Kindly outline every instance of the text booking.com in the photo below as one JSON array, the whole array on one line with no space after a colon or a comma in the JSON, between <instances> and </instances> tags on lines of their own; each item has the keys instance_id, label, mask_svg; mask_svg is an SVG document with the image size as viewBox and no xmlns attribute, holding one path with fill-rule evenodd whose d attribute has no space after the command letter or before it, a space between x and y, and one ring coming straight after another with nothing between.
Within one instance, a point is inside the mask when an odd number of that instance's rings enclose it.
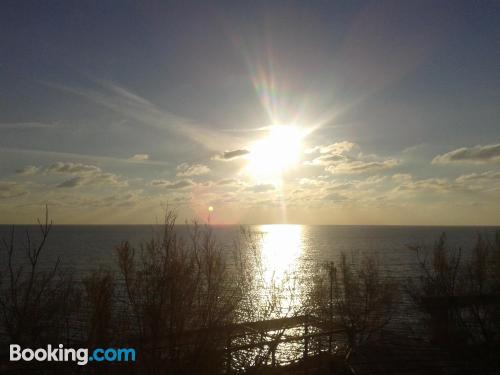
<instances>
[{"instance_id":1,"label":"text booking.com","mask_svg":"<svg viewBox=\"0 0 500 375\"><path fill-rule=\"evenodd\" d=\"M28 348L21 348L21 346L16 344L10 344L10 361L19 361L58 362L75 362L81 366L86 365L90 362L136 362L136 353L134 348L94 348L89 355L89 349L85 348L65 348L62 343L57 346L47 345L47 347L34 349Z\"/></svg>"}]
</instances>

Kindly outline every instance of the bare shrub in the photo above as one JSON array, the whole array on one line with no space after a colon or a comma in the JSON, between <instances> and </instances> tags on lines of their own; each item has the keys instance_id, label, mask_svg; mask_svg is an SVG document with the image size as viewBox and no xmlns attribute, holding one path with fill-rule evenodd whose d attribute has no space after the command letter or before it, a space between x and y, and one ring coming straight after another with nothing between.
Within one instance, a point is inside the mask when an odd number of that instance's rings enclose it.
<instances>
[{"instance_id":1,"label":"bare shrub","mask_svg":"<svg viewBox=\"0 0 500 375\"><path fill-rule=\"evenodd\" d=\"M40 262L46 242L52 226L46 208L44 224L38 220L40 232L40 240L33 241L30 233L26 230L25 243L20 246L16 243L14 226L8 239L3 239L2 243L6 258L6 265L2 272L2 281L0 293L0 312L3 325L10 342L31 346L51 342L63 342L69 339L68 325L71 314L77 309L79 301L79 295L73 284L71 277L62 273L58 261L49 269L40 269Z\"/></svg>"},{"instance_id":2,"label":"bare shrub","mask_svg":"<svg viewBox=\"0 0 500 375\"><path fill-rule=\"evenodd\" d=\"M380 332L390 321L396 309L398 287L380 272L376 259L372 256L366 255L362 258L360 264L348 261L346 254L342 252L338 269L332 262L327 264L316 276L310 302L311 312L330 326L330 329L339 328L345 332L348 349L354 349L369 340L376 333Z\"/></svg>"},{"instance_id":3,"label":"bare shrub","mask_svg":"<svg viewBox=\"0 0 500 375\"><path fill-rule=\"evenodd\" d=\"M128 243L124 243L117 249L119 269L123 279L123 293L131 322L129 336L136 336L145 358L143 362L150 373L162 372L175 373L194 371L201 373L214 373L222 364L225 341L219 337L216 327L221 327L233 321L242 290L238 273L229 271L222 249L214 239L211 229L207 226L202 227L195 223L190 226L190 237L188 242L179 236L175 227L176 215L171 211L167 211L162 233L136 250Z\"/></svg>"},{"instance_id":4,"label":"bare shrub","mask_svg":"<svg viewBox=\"0 0 500 375\"><path fill-rule=\"evenodd\" d=\"M421 274L416 282L409 282L407 289L417 308L423 312L430 329L431 339L442 345L462 354L464 358L475 360L487 367L493 358L499 358L492 353L500 338L500 237L498 232L494 241L480 235L467 257L462 257L462 250L450 248L446 242L446 237L443 233L431 251L421 247L411 247L416 253Z\"/></svg>"},{"instance_id":5,"label":"bare shrub","mask_svg":"<svg viewBox=\"0 0 500 375\"><path fill-rule=\"evenodd\" d=\"M116 328L113 323L116 314L115 312L114 297L115 281L111 271L104 269L95 270L83 280L84 291L83 296L83 309L87 319L86 340L89 347L97 346L101 346L110 342L113 338L113 329Z\"/></svg>"},{"instance_id":6,"label":"bare shrub","mask_svg":"<svg viewBox=\"0 0 500 375\"><path fill-rule=\"evenodd\" d=\"M410 280L410 288L407 290L418 306L422 303L421 299L424 297L454 296L460 293L460 288L463 287L459 268L461 264L462 256L462 252L461 248L453 250L448 248L446 244L446 235L443 233L436 242L429 257L429 252L420 246L410 246L410 249L415 252L421 272L417 284Z\"/></svg>"}]
</instances>

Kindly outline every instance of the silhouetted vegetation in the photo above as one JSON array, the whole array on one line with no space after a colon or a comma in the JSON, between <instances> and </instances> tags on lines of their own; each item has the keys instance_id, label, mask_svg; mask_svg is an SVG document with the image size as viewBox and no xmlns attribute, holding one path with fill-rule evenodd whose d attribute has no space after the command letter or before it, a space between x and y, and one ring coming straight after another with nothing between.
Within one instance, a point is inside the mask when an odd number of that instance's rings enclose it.
<instances>
[{"instance_id":1,"label":"silhouetted vegetation","mask_svg":"<svg viewBox=\"0 0 500 375\"><path fill-rule=\"evenodd\" d=\"M407 289L417 308L424 314L425 322L429 330L430 339L436 344L446 348L460 357L469 361L472 367L482 373L496 373L500 368L500 356L498 350L500 339L500 236L498 232L494 241L479 235L472 251L465 256L461 248L450 248L447 244L444 232L431 250L420 247L411 247L416 253L420 270L419 280L410 282Z\"/></svg>"},{"instance_id":2,"label":"silhouetted vegetation","mask_svg":"<svg viewBox=\"0 0 500 375\"><path fill-rule=\"evenodd\" d=\"M49 267L41 267L44 250L52 225L46 211L45 222L39 222L40 235L34 240L28 232L23 243L16 243L15 227L2 243L2 268L0 276L0 316L2 324L2 366L13 373L32 371L68 373L73 371L162 374L271 373L352 373L358 354L377 353L379 364L385 359L400 366L407 366L387 351L386 339L411 340L400 333L392 332L389 322L400 313L399 304L409 296L421 315L426 334L419 338L426 348L440 347L467 364L466 372L495 373L500 367L497 347L500 335L500 236L494 241L480 236L471 252L448 248L444 234L431 250L414 246L420 276L407 282L404 296L397 283L380 269L376 258L366 255L356 259L342 252L337 262L328 262L313 268L312 275L301 275L285 272L278 277L264 265L259 234L243 229L230 252L217 242L210 225L190 224L187 236L178 234L175 212L167 211L162 229L149 241L138 246L123 241L116 249L116 268L97 268L80 281L72 278L70 272L61 269L59 261ZM8 363L8 343L31 347L62 343L76 347L134 347L139 356L136 363L96 366L91 364L83 369L70 364ZM293 362L280 368L280 348L291 344L296 353ZM415 355L412 360L426 360Z\"/></svg>"},{"instance_id":3,"label":"silhouetted vegetation","mask_svg":"<svg viewBox=\"0 0 500 375\"><path fill-rule=\"evenodd\" d=\"M140 353L144 353L144 359L148 372L155 372L159 369L173 373L191 372L196 373L214 373L221 370L224 353L224 341L217 337L216 327L222 327L234 322L238 304L242 297L243 285L244 280L236 269L229 270L221 247L217 244L209 227L201 227L195 223L190 227L190 239L186 241L178 236L175 228L176 216L171 212L167 212L163 231L159 237L153 239L138 250L134 249L127 243L123 243L117 250L120 274L124 281L124 301L127 310L125 316L128 321L126 336L137 339L129 342L138 344Z\"/></svg>"},{"instance_id":4,"label":"silhouetted vegetation","mask_svg":"<svg viewBox=\"0 0 500 375\"><path fill-rule=\"evenodd\" d=\"M345 332L349 350L354 349L369 340L374 334L378 333L390 322L396 308L398 286L382 275L379 268L375 257L367 255L363 256L360 263L349 262L346 253L341 253L338 269L333 262L325 264L322 272L318 273L313 290L313 297L311 302L312 312L334 328L339 327Z\"/></svg>"},{"instance_id":5,"label":"silhouetted vegetation","mask_svg":"<svg viewBox=\"0 0 500 375\"><path fill-rule=\"evenodd\" d=\"M27 230L24 243L19 246L15 241L15 230L13 226L9 238L2 240L5 263L2 272L0 298L0 312L4 330L10 342L28 346L38 345L47 342L63 342L68 330L68 317L72 315L78 306L79 294L70 275L61 272L58 259L50 269L40 270L40 260L43 255L44 247L52 226L48 218L48 213L46 209L45 222L38 221L40 233L40 238L34 241Z\"/></svg>"}]
</instances>

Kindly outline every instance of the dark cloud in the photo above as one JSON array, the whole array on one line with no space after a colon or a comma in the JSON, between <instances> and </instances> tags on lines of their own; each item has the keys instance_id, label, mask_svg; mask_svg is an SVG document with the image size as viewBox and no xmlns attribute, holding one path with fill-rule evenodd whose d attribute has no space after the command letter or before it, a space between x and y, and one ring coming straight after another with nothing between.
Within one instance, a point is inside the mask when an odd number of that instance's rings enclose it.
<instances>
[{"instance_id":1,"label":"dark cloud","mask_svg":"<svg viewBox=\"0 0 500 375\"><path fill-rule=\"evenodd\" d=\"M77 187L82 185L84 181L82 177L75 177L61 183L56 186L59 188L72 188Z\"/></svg>"},{"instance_id":2,"label":"dark cloud","mask_svg":"<svg viewBox=\"0 0 500 375\"><path fill-rule=\"evenodd\" d=\"M235 159L248 154L250 153L250 151L245 149L238 149L230 151L226 151L221 154L216 156L216 159L221 160L230 160Z\"/></svg>"},{"instance_id":3,"label":"dark cloud","mask_svg":"<svg viewBox=\"0 0 500 375\"><path fill-rule=\"evenodd\" d=\"M482 146L480 145L468 148L466 147L460 148L441 155L436 156L432 161L433 164L466 163L479 163L496 162L500 161L500 143L498 144Z\"/></svg>"},{"instance_id":4,"label":"dark cloud","mask_svg":"<svg viewBox=\"0 0 500 375\"><path fill-rule=\"evenodd\" d=\"M84 185L108 185L117 187L126 186L129 184L119 176L112 173L102 171L102 169L94 165L90 165L68 162L58 162L51 165L45 169L46 173L53 174L74 176L74 177L59 184L57 187L64 188L72 188Z\"/></svg>"}]
</instances>

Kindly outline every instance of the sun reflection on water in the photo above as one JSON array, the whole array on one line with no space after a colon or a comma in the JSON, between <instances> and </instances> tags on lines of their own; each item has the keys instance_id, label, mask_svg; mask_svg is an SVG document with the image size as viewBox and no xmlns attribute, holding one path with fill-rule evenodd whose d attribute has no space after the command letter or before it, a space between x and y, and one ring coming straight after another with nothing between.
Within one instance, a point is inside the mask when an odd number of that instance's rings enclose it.
<instances>
[{"instance_id":1,"label":"sun reflection on water","mask_svg":"<svg viewBox=\"0 0 500 375\"><path fill-rule=\"evenodd\" d=\"M300 276L300 263L303 252L303 227L300 225L279 224L281 225L264 225L257 227L261 236L260 251L260 261L262 266L261 303L261 308L271 314L266 318L274 318L288 316L295 313L300 304L302 288L299 280ZM269 306L273 306L271 310L269 310Z\"/></svg>"},{"instance_id":2,"label":"sun reflection on water","mask_svg":"<svg viewBox=\"0 0 500 375\"><path fill-rule=\"evenodd\" d=\"M261 250L262 262L265 268L265 281L269 284L274 281L278 283L283 281L286 276L297 271L299 259L302 253L302 225L295 225L283 224L281 225L263 225L259 227L262 234L262 241Z\"/></svg>"}]
</instances>

